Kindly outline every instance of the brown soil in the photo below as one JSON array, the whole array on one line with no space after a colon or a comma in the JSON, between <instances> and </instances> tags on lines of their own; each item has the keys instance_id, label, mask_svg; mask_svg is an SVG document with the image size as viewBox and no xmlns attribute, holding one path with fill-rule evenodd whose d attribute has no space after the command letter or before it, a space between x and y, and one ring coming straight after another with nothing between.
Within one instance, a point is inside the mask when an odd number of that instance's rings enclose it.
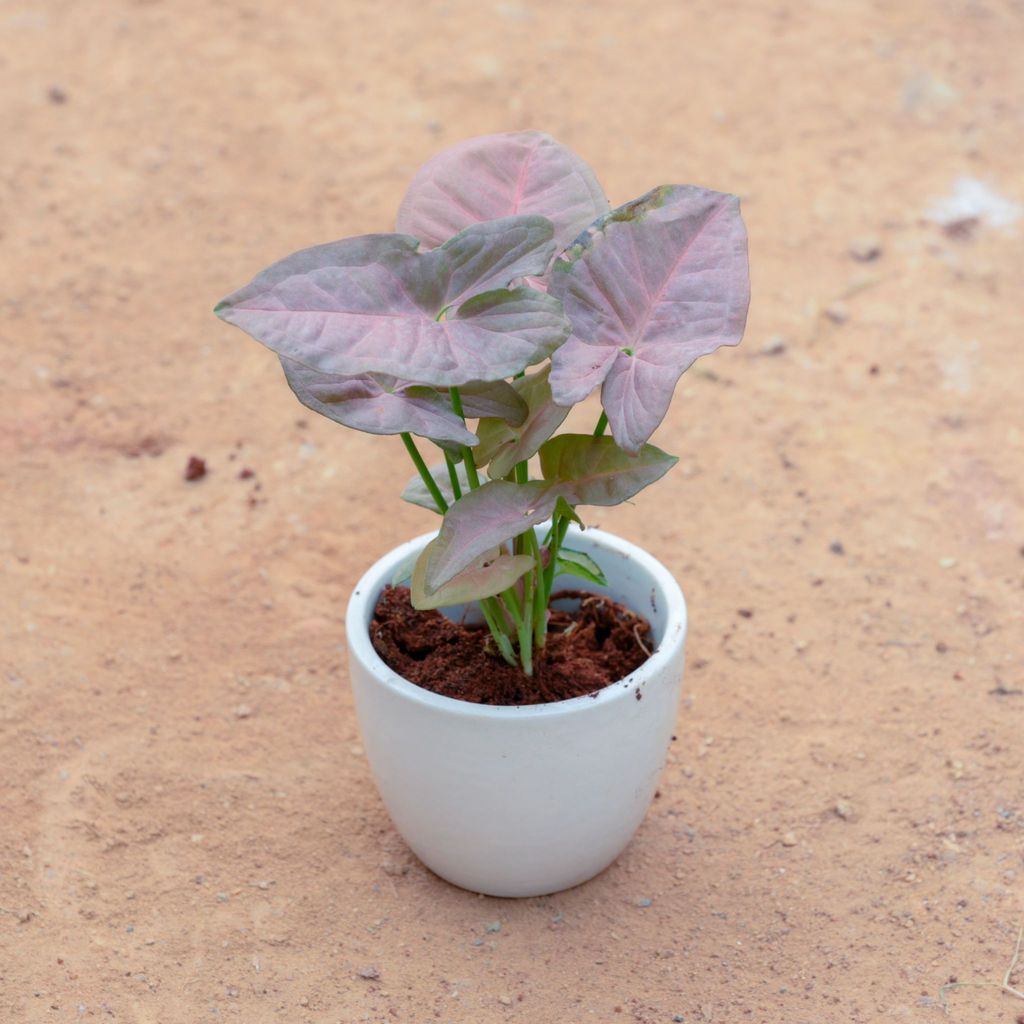
<instances>
[{"instance_id":1,"label":"brown soil","mask_svg":"<svg viewBox=\"0 0 1024 1024\"><path fill-rule=\"evenodd\" d=\"M417 611L412 607L407 587L386 587L379 598L370 630L371 642L384 662L405 679L434 692L460 700L493 705L530 705L564 700L594 693L634 671L648 659L650 623L621 604L580 591L566 590L552 594L552 602L577 601L577 610L553 609L549 618L546 644L529 677L503 660L495 650L487 628L454 622L435 611Z\"/></svg>"},{"instance_id":2,"label":"brown soil","mask_svg":"<svg viewBox=\"0 0 1024 1024\"><path fill-rule=\"evenodd\" d=\"M8 0L0 10L0 664L0 1022L488 1024L927 1024L942 1021L937 992L950 977L1002 979L1024 911L1024 295L1023 223L947 232L924 215L965 174L1024 204L1022 6L1009 0L861 2L618 0L283 3L267 0ZM401 441L352 434L298 407L273 356L211 316L214 303L280 255L335 237L389 229L408 176L441 145L478 133L525 126L550 130L592 162L614 203L668 180L741 192L751 241L754 295L744 344L699 361L681 380L672 412L652 440L682 461L635 503L584 517L647 548L679 577L691 612L684 697L660 795L619 862L586 886L541 900L485 900L445 885L416 862L392 827L372 784L347 680L343 619L347 595L373 560L437 521L396 497L412 472ZM1011 1024L1024 1005L991 989L951 991L949 1024ZM592 430L598 411L590 401L568 427ZM190 455L206 462L202 479L183 480Z\"/></svg>"}]
</instances>

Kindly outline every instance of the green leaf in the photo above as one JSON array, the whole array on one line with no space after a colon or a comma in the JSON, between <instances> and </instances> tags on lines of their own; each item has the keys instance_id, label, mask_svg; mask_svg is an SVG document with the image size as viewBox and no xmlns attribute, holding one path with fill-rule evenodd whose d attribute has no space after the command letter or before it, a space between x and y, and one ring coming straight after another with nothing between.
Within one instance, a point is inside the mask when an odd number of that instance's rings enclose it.
<instances>
[{"instance_id":1,"label":"green leaf","mask_svg":"<svg viewBox=\"0 0 1024 1024\"><path fill-rule=\"evenodd\" d=\"M437 506L421 477L417 472L408 482L401 495L401 499L413 504L437 512ZM448 504L452 505L455 500L447 465L443 463L429 467L430 473ZM464 494L469 490L469 486L465 464L461 462L457 467L457 475Z\"/></svg>"},{"instance_id":2,"label":"green leaf","mask_svg":"<svg viewBox=\"0 0 1024 1024\"><path fill-rule=\"evenodd\" d=\"M541 468L545 480L558 485L558 493L573 505L581 504L609 506L621 503L664 475L678 460L650 444L642 446L637 455L629 455L620 448L612 437L577 434L564 434L547 441L540 449Z\"/></svg>"},{"instance_id":3,"label":"green leaf","mask_svg":"<svg viewBox=\"0 0 1024 1024\"><path fill-rule=\"evenodd\" d=\"M607 581L598 563L589 555L583 552L563 547L559 549L556 561L556 575L561 574L576 576L601 586L608 586Z\"/></svg>"},{"instance_id":4,"label":"green leaf","mask_svg":"<svg viewBox=\"0 0 1024 1024\"><path fill-rule=\"evenodd\" d=\"M583 522L576 512L574 507L563 497L559 497L556 503L553 515L568 520L577 524L581 529L585 529Z\"/></svg>"},{"instance_id":5,"label":"green leaf","mask_svg":"<svg viewBox=\"0 0 1024 1024\"><path fill-rule=\"evenodd\" d=\"M634 457L623 452L611 437L567 434L547 441L540 449L541 465L545 480L519 484L504 480L491 481L465 495L447 511L423 581L427 592L432 594L484 553L551 517L560 499L572 506L579 504L617 505L660 477L678 460L648 444Z\"/></svg>"},{"instance_id":6,"label":"green leaf","mask_svg":"<svg viewBox=\"0 0 1024 1024\"><path fill-rule=\"evenodd\" d=\"M515 426L522 425L528 414L528 407L515 388L506 381L471 382L459 388L465 418L495 418ZM450 406L450 395L445 394Z\"/></svg>"},{"instance_id":7,"label":"green leaf","mask_svg":"<svg viewBox=\"0 0 1024 1024\"><path fill-rule=\"evenodd\" d=\"M512 386L528 408L527 416L520 425L512 425L501 419L489 418L479 420L477 433L481 443L474 451L475 462L481 466L490 463L488 474L493 480L508 476L517 463L530 459L563 422L569 411L569 407L556 405L553 400L548 380L550 364L538 372L513 381Z\"/></svg>"},{"instance_id":8,"label":"green leaf","mask_svg":"<svg viewBox=\"0 0 1024 1024\"><path fill-rule=\"evenodd\" d=\"M416 563L420 556L420 552L415 552L402 560L396 568L392 575L390 582L392 586L397 586L406 584L411 578Z\"/></svg>"},{"instance_id":9,"label":"green leaf","mask_svg":"<svg viewBox=\"0 0 1024 1024\"><path fill-rule=\"evenodd\" d=\"M553 512L558 495L550 485L537 481L525 484L517 484L506 481L491 481L465 495L449 509L433 548L426 571L424 583L427 593L432 594L488 551L549 518Z\"/></svg>"},{"instance_id":10,"label":"green leaf","mask_svg":"<svg viewBox=\"0 0 1024 1024\"><path fill-rule=\"evenodd\" d=\"M526 555L508 555L499 548L493 548L477 558L466 568L440 587L428 593L424 585L429 561L437 543L437 539L430 542L419 556L413 571L410 589L412 606L420 611L460 604L496 595L508 589L535 565L533 558Z\"/></svg>"}]
</instances>

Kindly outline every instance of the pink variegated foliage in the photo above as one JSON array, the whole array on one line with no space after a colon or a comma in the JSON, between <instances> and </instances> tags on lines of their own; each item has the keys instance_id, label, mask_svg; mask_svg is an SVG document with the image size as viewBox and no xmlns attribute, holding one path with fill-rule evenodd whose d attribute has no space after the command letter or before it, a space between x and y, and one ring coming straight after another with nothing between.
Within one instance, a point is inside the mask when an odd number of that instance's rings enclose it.
<instances>
[{"instance_id":1,"label":"pink variegated foliage","mask_svg":"<svg viewBox=\"0 0 1024 1024\"><path fill-rule=\"evenodd\" d=\"M664 185L612 211L592 171L580 158L546 134L531 131L485 136L453 146L434 157L415 175L399 208L398 233L360 236L303 250L272 265L218 305L216 313L278 353L290 386L303 404L334 421L369 433L401 434L418 470L402 497L444 514L440 534L410 570L414 603L424 608L479 599L500 653L530 669L530 648L543 644L542 619L556 570L603 585L599 566L561 543L578 505L617 505L663 475L676 460L648 442L669 408L678 377L698 358L742 337L749 297L746 237L736 197L691 186ZM603 413L594 434L555 434L571 408L600 386ZM428 468L411 437L427 438L439 448L445 461ZM532 528L550 519L552 526L539 547ZM536 455L541 476L531 480L528 464Z\"/></svg>"}]
</instances>

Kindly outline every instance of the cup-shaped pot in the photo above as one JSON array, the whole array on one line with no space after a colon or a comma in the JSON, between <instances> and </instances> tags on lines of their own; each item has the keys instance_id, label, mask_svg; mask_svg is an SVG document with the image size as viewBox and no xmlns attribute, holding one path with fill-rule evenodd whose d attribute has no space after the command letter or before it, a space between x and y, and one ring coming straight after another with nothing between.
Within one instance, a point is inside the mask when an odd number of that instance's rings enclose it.
<instances>
[{"instance_id":1,"label":"cup-shaped pot","mask_svg":"<svg viewBox=\"0 0 1024 1024\"><path fill-rule=\"evenodd\" d=\"M436 535L427 534L400 546L378 561L360 580L350 600L346 620L351 678L365 749L377 786L396 828L421 861L441 877L468 890L496 896L519 897L547 894L580 884L606 868L626 847L642 820L654 794L674 728L681 689L687 610L679 585L662 564L637 546L600 529L574 529L566 543L598 560L609 586L586 585L649 619L655 645L652 656L633 673L592 695L532 706L490 706L455 700L423 689L390 670L372 647L368 630L379 595L401 565ZM576 587L580 581L568 577L556 580L556 587Z\"/></svg>"}]
</instances>

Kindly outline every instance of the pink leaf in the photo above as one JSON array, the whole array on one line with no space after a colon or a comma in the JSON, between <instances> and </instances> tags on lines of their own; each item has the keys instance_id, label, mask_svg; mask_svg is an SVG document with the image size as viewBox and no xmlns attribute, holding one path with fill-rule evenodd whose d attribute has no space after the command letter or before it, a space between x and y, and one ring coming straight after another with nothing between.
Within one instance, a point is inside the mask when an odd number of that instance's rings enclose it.
<instances>
[{"instance_id":1,"label":"pink leaf","mask_svg":"<svg viewBox=\"0 0 1024 1024\"><path fill-rule=\"evenodd\" d=\"M385 376L370 374L352 377L324 374L291 360L280 357L289 384L300 401L310 409L338 423L372 434L394 434L408 432L437 441L447 441L465 445L475 445L478 439L467 430L462 419L453 413L448 396L427 387Z\"/></svg>"},{"instance_id":2,"label":"pink leaf","mask_svg":"<svg viewBox=\"0 0 1024 1024\"><path fill-rule=\"evenodd\" d=\"M512 279L543 271L553 250L551 223L539 217L524 216L473 226L431 252L417 252L415 240L404 236L367 236L299 252L268 269L217 306L217 313L281 355L320 372L350 377L372 373L443 387L510 377L549 355L565 339L569 328L557 299L527 288L506 289Z\"/></svg>"},{"instance_id":3,"label":"pink leaf","mask_svg":"<svg viewBox=\"0 0 1024 1024\"><path fill-rule=\"evenodd\" d=\"M557 251L570 244L582 230L609 209L608 202L591 169L577 156L548 135L535 130L482 136L453 145L428 161L415 175L402 201L397 218L398 231L417 237L427 246L437 246L472 223L521 214L539 214L554 222Z\"/></svg>"},{"instance_id":4,"label":"pink leaf","mask_svg":"<svg viewBox=\"0 0 1024 1024\"><path fill-rule=\"evenodd\" d=\"M691 186L663 186L605 216L555 262L549 292L561 299L572 325L572 337L552 357L551 387L556 401L570 405L603 382L602 400L615 440L630 453L638 451L660 423L669 407L676 380L696 359L724 345L738 345L743 333L749 301L749 284L746 235L736 197Z\"/></svg>"}]
</instances>

